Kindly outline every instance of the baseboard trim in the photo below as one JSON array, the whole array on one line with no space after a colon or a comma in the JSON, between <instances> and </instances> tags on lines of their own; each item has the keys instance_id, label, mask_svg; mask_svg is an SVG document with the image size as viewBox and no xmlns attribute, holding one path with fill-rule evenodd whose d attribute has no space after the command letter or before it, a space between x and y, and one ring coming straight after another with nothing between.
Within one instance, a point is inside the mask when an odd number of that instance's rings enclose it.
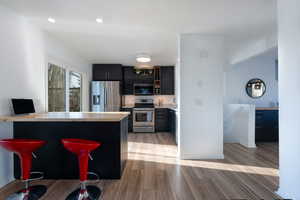
<instances>
[{"instance_id":1,"label":"baseboard trim","mask_svg":"<svg viewBox=\"0 0 300 200\"><path fill-rule=\"evenodd\" d=\"M282 198L288 200L298 200L299 198L299 196L295 194L293 194L297 196L294 196L289 194L285 191L280 188L275 192L275 193L281 197Z\"/></svg>"},{"instance_id":2,"label":"baseboard trim","mask_svg":"<svg viewBox=\"0 0 300 200\"><path fill-rule=\"evenodd\" d=\"M281 190L280 191L280 187L275 193L281 197L281 198L286 199L287 198L287 194L284 194L286 193Z\"/></svg>"}]
</instances>

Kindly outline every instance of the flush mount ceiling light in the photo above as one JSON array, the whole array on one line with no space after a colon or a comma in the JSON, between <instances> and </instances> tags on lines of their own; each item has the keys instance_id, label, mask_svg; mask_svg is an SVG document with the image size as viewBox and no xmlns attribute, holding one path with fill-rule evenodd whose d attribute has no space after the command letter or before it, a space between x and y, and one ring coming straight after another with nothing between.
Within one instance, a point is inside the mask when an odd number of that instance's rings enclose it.
<instances>
[{"instance_id":1,"label":"flush mount ceiling light","mask_svg":"<svg viewBox=\"0 0 300 200\"><path fill-rule=\"evenodd\" d=\"M145 54L139 54L136 58L136 60L137 62L146 63L151 61L151 57L149 55Z\"/></svg>"},{"instance_id":2,"label":"flush mount ceiling light","mask_svg":"<svg viewBox=\"0 0 300 200\"><path fill-rule=\"evenodd\" d=\"M48 20L50 23L55 23L57 21L53 18L49 17Z\"/></svg>"},{"instance_id":3,"label":"flush mount ceiling light","mask_svg":"<svg viewBox=\"0 0 300 200\"><path fill-rule=\"evenodd\" d=\"M153 69L154 66L149 64L137 64L133 67L136 69Z\"/></svg>"},{"instance_id":4,"label":"flush mount ceiling light","mask_svg":"<svg viewBox=\"0 0 300 200\"><path fill-rule=\"evenodd\" d=\"M103 18L96 18L96 22L99 23L103 23Z\"/></svg>"}]
</instances>

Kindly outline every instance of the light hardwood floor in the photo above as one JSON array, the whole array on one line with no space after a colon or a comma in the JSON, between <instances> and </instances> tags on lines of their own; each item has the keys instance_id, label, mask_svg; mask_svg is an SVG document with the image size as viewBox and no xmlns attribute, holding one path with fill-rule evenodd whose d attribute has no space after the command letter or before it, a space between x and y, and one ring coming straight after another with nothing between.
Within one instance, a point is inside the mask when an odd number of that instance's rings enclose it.
<instances>
[{"instance_id":1,"label":"light hardwood floor","mask_svg":"<svg viewBox=\"0 0 300 200\"><path fill-rule=\"evenodd\" d=\"M160 133L158 134L129 134L129 159L125 170L121 180L108 180L104 181L104 200L138 200L142 199L147 200L194 200L192 199L207 200L236 199L249 199L247 200L262 199L268 200L275 199L281 199L274 192L278 187L278 144L270 143L258 144L258 149L248 149L238 144L225 144L224 147L225 160L177 160L177 149L171 137L168 133ZM69 193L78 186L78 182L63 180L58 181L50 180L45 180L34 184L44 184L48 186L48 191L42 200L64 200ZM22 186L17 180L0 189L0 200L4 199L8 194L19 189Z\"/></svg>"}]
</instances>

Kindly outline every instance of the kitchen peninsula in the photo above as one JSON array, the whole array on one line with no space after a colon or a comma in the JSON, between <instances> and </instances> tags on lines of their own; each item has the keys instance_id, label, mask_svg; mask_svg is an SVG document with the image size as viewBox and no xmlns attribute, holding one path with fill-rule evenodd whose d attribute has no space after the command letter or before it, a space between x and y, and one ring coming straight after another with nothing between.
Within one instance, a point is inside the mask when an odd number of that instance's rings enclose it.
<instances>
[{"instance_id":1,"label":"kitchen peninsula","mask_svg":"<svg viewBox=\"0 0 300 200\"><path fill-rule=\"evenodd\" d=\"M33 114L18 116L0 117L0 122L12 122L13 128L13 137L20 139L40 139L48 142L44 147L39 149L36 153L37 159L33 159L32 171L44 172L44 179L78 179L78 164L77 157L66 150L61 143L61 139L66 138L75 138L91 140L101 142L101 146L96 150L91 153L93 160L89 162L89 171L96 173L103 179L120 179L126 163L128 150L127 143L128 127L128 117L129 113L125 112L112 112L94 113L90 112L82 113L70 113L61 112L57 113L51 113ZM14 172L15 178L20 178L20 165L18 157L14 156Z\"/></svg>"}]
</instances>

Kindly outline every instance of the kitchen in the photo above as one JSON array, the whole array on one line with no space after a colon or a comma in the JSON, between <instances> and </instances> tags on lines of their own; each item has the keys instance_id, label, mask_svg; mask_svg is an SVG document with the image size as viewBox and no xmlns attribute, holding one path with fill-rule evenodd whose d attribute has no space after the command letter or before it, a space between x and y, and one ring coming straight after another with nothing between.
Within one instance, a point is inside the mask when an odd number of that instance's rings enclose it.
<instances>
[{"instance_id":1,"label":"kitchen","mask_svg":"<svg viewBox=\"0 0 300 200\"><path fill-rule=\"evenodd\" d=\"M177 110L175 94L175 67L173 66L136 67L130 66L123 66L120 64L93 64L93 81L91 85L91 103L92 111L118 111L119 107L121 111L130 112L128 123L128 132L141 133L170 132L176 141L176 116Z\"/></svg>"},{"instance_id":2,"label":"kitchen","mask_svg":"<svg viewBox=\"0 0 300 200\"><path fill-rule=\"evenodd\" d=\"M34 195L41 197L47 192L47 187L43 185L28 186L31 180L36 181L42 179L58 180L67 179L77 179L79 171L81 191L85 191L82 195L97 198L102 196L103 189L99 187L86 185L87 178L95 177L95 181L102 179L121 179L128 159L128 132L141 133L153 133L170 132L175 143L176 140L176 125L175 82L175 68L171 66L162 66L144 69L113 64L93 64L93 79L91 83L91 112L57 112L60 110L53 110L56 112L36 113L33 99L12 98L11 102L15 115L0 117L1 124L9 124L12 128L13 138L0 140L0 146L19 155L14 157L14 178L24 180L25 184L24 190L12 194L11 198L22 198L29 195L30 199ZM49 95L50 93L49 109L60 109L64 107L56 100L63 96L64 87L59 74L65 75L64 71L53 65L49 65ZM75 73L76 78L71 78L70 89L74 90L81 87L81 77ZM78 91L72 94L69 107L75 110L81 107L76 100L76 94L82 93ZM93 153L89 151L87 155L82 155L85 148L89 148L94 143L102 147ZM92 161L89 167L93 172L85 172L82 167L89 157ZM80 198L80 193L78 189L70 193L67 199ZM36 160L32 160L31 153L29 157L25 155L26 148L34 149ZM72 152L78 152L79 168L75 158L71 156L64 148ZM52 78L53 74L57 75L55 84ZM54 159L48 163L50 157ZM26 174L32 171L31 176ZM127 76L128 70L131 76ZM41 150L35 151L41 146ZM74 75L73 71L69 76ZM82 156L87 157L82 160ZM130 78L130 84L127 83ZM26 167L31 162L30 166Z\"/></svg>"}]
</instances>

